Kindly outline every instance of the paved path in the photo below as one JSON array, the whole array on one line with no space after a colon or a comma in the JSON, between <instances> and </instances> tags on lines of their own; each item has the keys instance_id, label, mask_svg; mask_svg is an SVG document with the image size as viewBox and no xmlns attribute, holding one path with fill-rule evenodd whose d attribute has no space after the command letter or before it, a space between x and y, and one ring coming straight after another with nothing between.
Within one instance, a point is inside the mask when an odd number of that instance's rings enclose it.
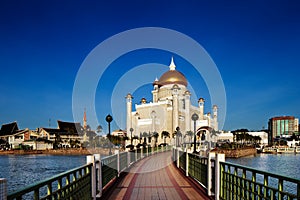
<instances>
[{"instance_id":1,"label":"paved path","mask_svg":"<svg viewBox=\"0 0 300 200\"><path fill-rule=\"evenodd\" d=\"M111 194L107 199L130 200L139 200L146 199L157 200L164 199L162 200L170 199L174 200L178 199L195 199L199 200L204 199L208 199L192 182L187 180L179 170L172 164L171 157L171 152L166 152L164 153L160 153L143 159L137 163L132 166L128 174L124 178L119 181L117 185L110 194Z\"/></svg>"}]
</instances>

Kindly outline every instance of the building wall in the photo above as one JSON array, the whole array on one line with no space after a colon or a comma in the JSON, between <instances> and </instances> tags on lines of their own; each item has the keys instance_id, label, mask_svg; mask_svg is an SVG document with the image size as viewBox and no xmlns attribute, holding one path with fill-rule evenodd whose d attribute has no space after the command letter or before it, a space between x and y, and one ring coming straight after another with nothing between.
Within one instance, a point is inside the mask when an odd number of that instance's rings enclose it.
<instances>
[{"instance_id":1,"label":"building wall","mask_svg":"<svg viewBox=\"0 0 300 200\"><path fill-rule=\"evenodd\" d=\"M291 135L295 132L298 132L299 127L299 119L294 117L295 116L282 116L278 117L274 117L270 119L268 123L270 135L269 136L269 143L273 143L271 142L275 139L273 138L279 137L283 135Z\"/></svg>"}]
</instances>

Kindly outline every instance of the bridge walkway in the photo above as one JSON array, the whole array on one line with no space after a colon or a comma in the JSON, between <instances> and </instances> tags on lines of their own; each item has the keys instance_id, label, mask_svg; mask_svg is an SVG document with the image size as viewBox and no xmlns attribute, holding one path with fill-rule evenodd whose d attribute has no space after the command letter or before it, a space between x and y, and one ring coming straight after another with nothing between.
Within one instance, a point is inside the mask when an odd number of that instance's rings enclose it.
<instances>
[{"instance_id":1,"label":"bridge walkway","mask_svg":"<svg viewBox=\"0 0 300 200\"><path fill-rule=\"evenodd\" d=\"M101 199L134 200L150 199L153 200L165 200L170 199L174 200L178 199L193 199L197 200L206 199L210 199L205 193L201 186L195 183L189 178L185 177L183 173L177 169L175 165L172 162L170 150L169 152L159 153L143 159L132 166L126 174L119 179L115 184Z\"/></svg>"}]
</instances>

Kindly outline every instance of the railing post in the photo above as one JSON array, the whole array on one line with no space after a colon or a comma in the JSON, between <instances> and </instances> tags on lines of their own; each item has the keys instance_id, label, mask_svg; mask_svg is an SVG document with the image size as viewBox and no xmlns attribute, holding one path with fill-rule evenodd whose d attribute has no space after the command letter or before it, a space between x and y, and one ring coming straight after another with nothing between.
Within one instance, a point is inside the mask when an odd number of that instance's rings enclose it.
<instances>
[{"instance_id":1,"label":"railing post","mask_svg":"<svg viewBox=\"0 0 300 200\"><path fill-rule=\"evenodd\" d=\"M96 174L97 172L96 176L98 184L98 188L97 188L99 192L97 195L97 197L101 197L102 195L102 171L101 156L100 154L94 154L96 163L96 169L99 169L97 170L99 171L96 170Z\"/></svg>"},{"instance_id":2,"label":"railing post","mask_svg":"<svg viewBox=\"0 0 300 200\"><path fill-rule=\"evenodd\" d=\"M143 153L144 147L141 147L141 154L140 159L144 158L143 157Z\"/></svg>"},{"instance_id":3,"label":"railing post","mask_svg":"<svg viewBox=\"0 0 300 200\"><path fill-rule=\"evenodd\" d=\"M91 180L92 196L93 200L96 200L96 180L95 159L94 155L88 155L87 158L87 164L91 163L93 164L91 170Z\"/></svg>"},{"instance_id":4,"label":"railing post","mask_svg":"<svg viewBox=\"0 0 300 200\"><path fill-rule=\"evenodd\" d=\"M187 149L188 148L185 148L186 160L186 176L189 176L189 155Z\"/></svg>"},{"instance_id":5,"label":"railing post","mask_svg":"<svg viewBox=\"0 0 300 200\"><path fill-rule=\"evenodd\" d=\"M148 153L149 149L147 145L146 147L146 152L147 152L146 156L148 157L149 155L149 151Z\"/></svg>"},{"instance_id":6,"label":"railing post","mask_svg":"<svg viewBox=\"0 0 300 200\"><path fill-rule=\"evenodd\" d=\"M207 184L208 196L211 196L212 194L212 180L213 182L212 177L212 166L211 161L214 156L215 158L215 153L213 152L209 152L208 154L207 169L207 179L208 183Z\"/></svg>"},{"instance_id":7,"label":"railing post","mask_svg":"<svg viewBox=\"0 0 300 200\"><path fill-rule=\"evenodd\" d=\"M119 150L115 150L115 154L117 155L117 177L119 177L120 171L120 155Z\"/></svg>"},{"instance_id":8,"label":"railing post","mask_svg":"<svg viewBox=\"0 0 300 200\"><path fill-rule=\"evenodd\" d=\"M176 159L177 164L177 168L179 168L179 163L180 159L179 161L180 157L179 153L180 155L180 153L178 148L176 148L177 153L176 156L177 156Z\"/></svg>"},{"instance_id":9,"label":"railing post","mask_svg":"<svg viewBox=\"0 0 300 200\"><path fill-rule=\"evenodd\" d=\"M127 151L127 169L130 165L131 161L131 157L130 156L131 152L129 151Z\"/></svg>"},{"instance_id":10,"label":"railing post","mask_svg":"<svg viewBox=\"0 0 300 200\"><path fill-rule=\"evenodd\" d=\"M7 200L7 180L3 178L0 178L0 199Z\"/></svg>"},{"instance_id":11,"label":"railing post","mask_svg":"<svg viewBox=\"0 0 300 200\"><path fill-rule=\"evenodd\" d=\"M221 167L220 162L225 162L225 154L216 154L215 159L215 200L219 200L219 198L221 187L220 189L221 184L220 184L222 180L221 179L221 169L220 169Z\"/></svg>"}]
</instances>

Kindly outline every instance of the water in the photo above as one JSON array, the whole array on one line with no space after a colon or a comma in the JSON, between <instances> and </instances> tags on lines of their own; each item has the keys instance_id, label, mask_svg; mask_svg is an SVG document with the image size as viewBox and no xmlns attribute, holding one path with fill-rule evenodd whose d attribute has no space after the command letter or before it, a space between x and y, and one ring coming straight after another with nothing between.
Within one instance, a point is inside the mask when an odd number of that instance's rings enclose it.
<instances>
[{"instance_id":1,"label":"water","mask_svg":"<svg viewBox=\"0 0 300 200\"><path fill-rule=\"evenodd\" d=\"M253 168L264 171L269 172L288 177L294 178L300 180L300 175L299 171L300 167L300 154L257 154L256 156L246 157L241 158L237 159L226 159L226 161ZM283 185L284 191L288 192L292 194L296 195L297 189L297 184L288 181L284 181ZM269 186L274 188L278 188L278 179L273 178L269 178ZM264 178L263 175L257 175L257 182L263 183ZM251 175L247 173L247 177L251 177Z\"/></svg>"},{"instance_id":2,"label":"water","mask_svg":"<svg viewBox=\"0 0 300 200\"><path fill-rule=\"evenodd\" d=\"M9 155L5 156L3 154L0 158L0 178L7 178L8 190L9 193L34 183L45 179L66 171L83 165L86 163L86 156L66 156L44 155Z\"/></svg>"},{"instance_id":3,"label":"water","mask_svg":"<svg viewBox=\"0 0 300 200\"><path fill-rule=\"evenodd\" d=\"M231 159L227 158L226 161L246 166L264 171L273 173L298 179L300 180L300 172L299 174L300 166L300 154L257 154L256 156L246 157L235 159Z\"/></svg>"},{"instance_id":4,"label":"water","mask_svg":"<svg viewBox=\"0 0 300 200\"><path fill-rule=\"evenodd\" d=\"M74 168L84 165L86 162L86 156L66 156L44 155L13 155L3 156L0 156L0 178L6 178L8 182L8 192L11 192L37 182ZM231 159L227 158L226 161L254 168L261 170L295 178L300 179L300 175L299 171L300 167L300 154L257 154L259 155L235 159Z\"/></svg>"}]
</instances>

